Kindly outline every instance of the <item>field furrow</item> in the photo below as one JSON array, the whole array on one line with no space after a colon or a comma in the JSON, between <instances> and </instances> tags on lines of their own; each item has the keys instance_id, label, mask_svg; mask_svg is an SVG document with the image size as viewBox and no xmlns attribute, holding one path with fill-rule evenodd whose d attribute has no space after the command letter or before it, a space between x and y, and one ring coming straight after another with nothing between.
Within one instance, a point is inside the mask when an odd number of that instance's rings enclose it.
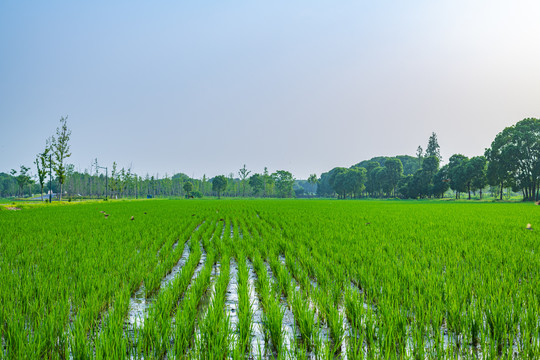
<instances>
[{"instance_id":1,"label":"field furrow","mask_svg":"<svg viewBox=\"0 0 540 360\"><path fill-rule=\"evenodd\" d=\"M317 359L397 358L401 359L540 358L540 239L536 230L527 230L522 224L534 223L537 208L526 204L382 202L256 200L242 201L192 199L179 201L125 201L44 207L6 214L0 211L0 358L109 359L204 359L208 358Z\"/></svg>"}]
</instances>

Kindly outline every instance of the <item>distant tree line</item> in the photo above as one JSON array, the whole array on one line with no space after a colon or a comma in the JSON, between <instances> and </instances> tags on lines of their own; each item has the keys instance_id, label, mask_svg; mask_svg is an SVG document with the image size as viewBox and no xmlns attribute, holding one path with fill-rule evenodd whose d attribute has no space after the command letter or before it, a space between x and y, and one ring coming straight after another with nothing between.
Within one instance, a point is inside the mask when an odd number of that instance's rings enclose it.
<instances>
[{"instance_id":1,"label":"distant tree line","mask_svg":"<svg viewBox=\"0 0 540 360\"><path fill-rule=\"evenodd\" d=\"M69 198L118 198L189 197L216 196L237 197L241 196L264 197L295 197L295 180L290 172L282 169L270 174L266 167L263 172L251 174L245 164L238 172L238 178L232 173L209 178L204 175L199 179L191 178L182 172L170 176L166 174L161 177L157 174L141 176L133 172L131 167L119 167L115 161L109 169L95 159L89 168L82 171L76 171L74 165L65 162L71 156L69 142L71 131L67 126L67 116L61 118L55 135L48 138L43 152L38 153L34 162L36 169L36 176L32 175L30 167L21 165L19 170L12 169L9 174L0 172L0 197L28 197L41 193L40 200L45 201L54 196L54 200L62 200L63 196ZM297 187L297 192L303 192L303 187Z\"/></svg>"},{"instance_id":2,"label":"distant tree line","mask_svg":"<svg viewBox=\"0 0 540 360\"><path fill-rule=\"evenodd\" d=\"M269 174L267 170L261 174L256 173L244 179L236 177L232 174L207 178L205 174L201 179L192 178L183 173L178 173L171 176L166 174L162 176L147 174L143 176L133 173L130 168L120 167L114 162L112 168L108 169L108 178L106 178L105 171L101 169L96 159L90 168L83 171L75 171L72 164L66 164L64 183L62 184L57 176L53 177L52 182L44 181L42 189L39 182L32 180L28 167L22 166L19 173L15 172L11 174L0 173L0 197L28 197L35 194L47 194L51 191L54 195L54 200L58 200L60 191L68 199L81 197L88 198L115 198L192 197L213 196L238 197L244 196L255 197L295 197L295 180L290 172L282 170ZM47 195L42 198L47 201Z\"/></svg>"},{"instance_id":3,"label":"distant tree line","mask_svg":"<svg viewBox=\"0 0 540 360\"><path fill-rule=\"evenodd\" d=\"M19 170L12 169L10 173L0 173L0 197L22 197L38 194L54 193L57 198L68 197L102 198L107 196L113 198L136 197L199 197L205 196L246 197L303 197L310 196L348 198L359 198L363 197L416 199L429 198L440 198L451 189L458 200L465 194L469 200L476 193L481 199L488 185L490 193L502 199L504 189L520 192L525 200L540 200L540 120L533 118L524 119L500 132L483 155L469 158L461 154L453 154L446 165L441 167L440 147L435 132L430 135L425 151L419 145L415 156L377 157L356 164L349 168L337 167L320 175L313 174L306 180L296 180L289 171L279 170L271 174L266 167L262 173L253 173L244 165L235 173L208 178L193 179L182 173L171 175L138 175L129 167L119 168L115 161L105 176L103 168L96 158L88 170L75 171L74 166L65 162L71 156L69 142L71 131L67 128L67 116L61 118L55 135L47 139L45 149L35 156L36 176L32 175L30 167L21 165Z\"/></svg>"},{"instance_id":4,"label":"distant tree line","mask_svg":"<svg viewBox=\"0 0 540 360\"><path fill-rule=\"evenodd\" d=\"M454 154L444 166L440 167L441 157L437 136L434 132L430 137L425 151L419 145L416 158L409 156L379 157L354 165L350 168L337 167L325 173L318 179L317 195L322 197L335 196L339 198L354 198L363 197L420 199L425 198L441 198L449 189L454 192L456 199L460 199L464 193L471 200L471 194L478 194L481 199L486 188L490 185L490 192L497 195L502 201L504 189L510 189L515 192L521 192L525 201L540 200L540 119L527 118L505 129L496 136L490 147L486 149L484 155L469 158L461 154Z\"/></svg>"}]
</instances>

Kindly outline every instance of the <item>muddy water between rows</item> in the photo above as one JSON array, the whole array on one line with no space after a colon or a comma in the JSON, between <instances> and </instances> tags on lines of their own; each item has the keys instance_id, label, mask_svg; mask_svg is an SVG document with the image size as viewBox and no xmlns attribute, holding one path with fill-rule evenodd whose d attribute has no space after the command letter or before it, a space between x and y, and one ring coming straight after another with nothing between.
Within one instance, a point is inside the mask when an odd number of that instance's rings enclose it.
<instances>
[{"instance_id":1,"label":"muddy water between rows","mask_svg":"<svg viewBox=\"0 0 540 360\"><path fill-rule=\"evenodd\" d=\"M229 282L226 293L225 304L226 315L229 316L230 325L236 335L239 321L238 312L238 267L236 261L233 259L231 259L230 264L230 277ZM235 340L233 339L233 345Z\"/></svg>"},{"instance_id":2,"label":"muddy water between rows","mask_svg":"<svg viewBox=\"0 0 540 360\"><path fill-rule=\"evenodd\" d=\"M248 282L250 302L252 304L253 314L253 324L251 342L251 353L253 356L266 354L266 348L264 332L263 313L262 307L259 301L259 299L256 293L255 286L257 279L252 263L248 259L247 263L248 273Z\"/></svg>"},{"instance_id":3,"label":"muddy water between rows","mask_svg":"<svg viewBox=\"0 0 540 360\"><path fill-rule=\"evenodd\" d=\"M290 307L287 303L287 300L281 293L280 298L280 304L284 314L283 319L282 327L284 332L284 346L286 350L290 353L292 348L292 341L296 341L300 339L300 335L295 326L295 319L292 311ZM272 286L277 281L269 264L265 262L269 279L270 279Z\"/></svg>"},{"instance_id":4,"label":"muddy water between rows","mask_svg":"<svg viewBox=\"0 0 540 360\"><path fill-rule=\"evenodd\" d=\"M144 324L144 319L146 316L150 307L155 300L158 293L151 297L146 298L146 290L143 283L138 290L134 293L130 299L129 308L126 320L128 327L138 326L139 327ZM184 243L184 250L178 262L173 267L171 270L161 281L159 289L164 289L171 284L174 279L178 276L187 262L190 254L188 242Z\"/></svg>"},{"instance_id":5,"label":"muddy water between rows","mask_svg":"<svg viewBox=\"0 0 540 360\"><path fill-rule=\"evenodd\" d=\"M146 288L145 290L144 282L137 291L131 296L126 321L126 326L131 330L134 326L138 327L144 325L144 319L148 313L148 310L155 300L159 291L151 297L146 298ZM206 221L204 220L196 226L189 238L184 244L184 249L180 258L167 275L162 278L159 289L164 289L177 277L187 262L190 254L189 244L193 236ZM197 269L202 269L201 263L204 263L206 258L206 254L201 246L202 254L198 266L195 271L198 275ZM172 253L181 242L176 241L171 248Z\"/></svg>"}]
</instances>

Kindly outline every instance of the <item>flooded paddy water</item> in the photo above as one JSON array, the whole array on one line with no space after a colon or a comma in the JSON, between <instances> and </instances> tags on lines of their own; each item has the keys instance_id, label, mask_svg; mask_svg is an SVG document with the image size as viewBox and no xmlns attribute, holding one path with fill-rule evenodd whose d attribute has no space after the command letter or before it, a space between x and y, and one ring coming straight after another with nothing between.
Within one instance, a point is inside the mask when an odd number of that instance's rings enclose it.
<instances>
[{"instance_id":1,"label":"flooded paddy water","mask_svg":"<svg viewBox=\"0 0 540 360\"><path fill-rule=\"evenodd\" d=\"M226 316L228 316L230 320L230 324L232 329L236 329L239 321L238 314L238 268L235 260L231 258L230 265L230 278L226 293L225 308Z\"/></svg>"},{"instance_id":2,"label":"flooded paddy water","mask_svg":"<svg viewBox=\"0 0 540 360\"><path fill-rule=\"evenodd\" d=\"M240 290L249 297L252 313L248 358L272 359L272 340L266 332L265 317L253 262L261 257L273 292L279 281L291 284L270 301L283 312L281 328L288 359L299 357L303 347L299 323L313 314L315 328L308 358L332 357L351 360L354 345L363 357L422 358L539 358L540 309L534 301L540 281L536 268L540 260L539 234L523 227L534 220L534 208L523 204L478 204L468 207L458 203L446 204L350 202L226 201L190 201L115 202L99 205L42 208L55 231L45 230L33 219L42 213L24 210L0 214L4 232L0 261L1 289L0 358L32 358L32 354L48 354L52 357L81 358L83 350L90 359L108 354L112 358L151 358L152 344L167 343L155 358L179 359L174 342L180 316L186 295L198 282L204 294L192 302L197 311L194 329L195 339L203 339L205 322L218 290L223 296L223 316L227 318L231 342L221 358L233 358L241 321ZM343 339L335 354L327 354L334 346L335 325L342 326ZM205 349L195 341L183 354L198 358ZM216 286L228 263L229 277L225 287ZM358 324L349 312L349 300L357 305ZM240 277L239 257L246 258L246 272ZM148 329L155 325L155 333L144 333L147 349L142 346L144 329ZM101 210L111 214L107 219L96 215ZM157 315L157 302L166 310ZM446 216L452 221L439 221ZM300 303L306 311L298 311Z\"/></svg>"}]
</instances>

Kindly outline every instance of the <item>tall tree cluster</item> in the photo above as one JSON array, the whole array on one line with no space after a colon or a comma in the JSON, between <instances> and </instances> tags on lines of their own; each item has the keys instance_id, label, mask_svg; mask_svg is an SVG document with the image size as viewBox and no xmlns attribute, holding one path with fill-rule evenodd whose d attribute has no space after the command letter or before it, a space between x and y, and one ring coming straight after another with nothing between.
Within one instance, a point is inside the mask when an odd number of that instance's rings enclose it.
<instances>
[{"instance_id":1,"label":"tall tree cluster","mask_svg":"<svg viewBox=\"0 0 540 360\"><path fill-rule=\"evenodd\" d=\"M323 173L318 181L318 196L331 196L335 194L340 198L346 198L349 194L353 197L391 198L440 198L450 188L456 191L457 199L462 192L468 192L470 200L471 192L480 191L480 198L482 194L482 189L487 185L486 170L486 159L482 156L469 159L461 155L454 155L446 166L440 167L441 155L436 133L431 134L425 152L419 145L416 158L406 156L392 157L378 157L366 162L362 162L348 169L344 168L335 168L327 173ZM356 176L357 183L352 186L346 175L359 168L363 174ZM407 164L406 168L403 164L401 158Z\"/></svg>"},{"instance_id":2,"label":"tall tree cluster","mask_svg":"<svg viewBox=\"0 0 540 360\"><path fill-rule=\"evenodd\" d=\"M502 192L504 187L510 187L515 191L521 191L523 195L524 200L539 200L540 196L540 120L535 118L527 118L507 128L497 134L490 148L486 149L485 156L488 162L487 174L487 178L489 185L498 186L500 190L500 197L502 200Z\"/></svg>"},{"instance_id":3,"label":"tall tree cluster","mask_svg":"<svg viewBox=\"0 0 540 360\"><path fill-rule=\"evenodd\" d=\"M47 139L45 148L42 152L38 153L34 161L36 166L38 183L40 187L41 199L44 200L43 193L47 176L52 177L53 173L60 188L58 194L60 200L61 200L68 170L66 165L65 160L71 156L69 143L71 132L67 125L67 117L60 117L60 125L56 130L56 134ZM18 176L16 170L12 169L11 173L17 180L20 190L18 196L24 196L24 187L28 184L29 193L32 194L32 186L35 182L29 172L30 169L22 164ZM52 184L49 184L49 188L52 188Z\"/></svg>"},{"instance_id":4,"label":"tall tree cluster","mask_svg":"<svg viewBox=\"0 0 540 360\"><path fill-rule=\"evenodd\" d=\"M362 187L363 192L360 196L372 197L437 198L441 197L450 189L454 191L456 199L460 199L462 194L466 194L468 200L472 199L472 194L478 194L481 199L488 184L498 192L498 196L502 200L504 189L510 188L515 192L521 192L524 200L540 201L540 120L535 118L527 118L511 126L506 128L498 134L483 156L468 157L462 154L454 154L444 166L440 167L441 158L437 135L432 132L424 152L422 147L418 146L416 158L406 157L389 158L381 157L359 163L350 169L342 168L335 168L321 176L318 180L317 195L322 196L337 196L342 199L353 192L346 188L345 173L354 168L365 168L365 180ZM400 158L404 161L400 167Z\"/></svg>"}]
</instances>

